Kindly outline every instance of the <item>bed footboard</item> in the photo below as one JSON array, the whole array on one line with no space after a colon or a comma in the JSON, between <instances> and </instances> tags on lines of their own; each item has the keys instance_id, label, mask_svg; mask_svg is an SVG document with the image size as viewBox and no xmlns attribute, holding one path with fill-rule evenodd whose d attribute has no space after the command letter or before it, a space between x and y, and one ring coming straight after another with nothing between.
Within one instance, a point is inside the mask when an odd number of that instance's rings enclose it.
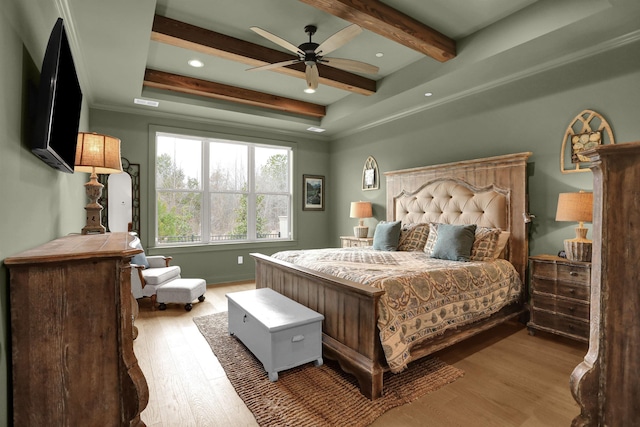
<instances>
[{"instance_id":1,"label":"bed footboard","mask_svg":"<svg viewBox=\"0 0 640 427\"><path fill-rule=\"evenodd\" d=\"M354 282L323 274L257 253L251 253L256 263L256 288L268 287L324 315L323 328L323 356L337 361L343 370L354 375L358 380L362 393L370 399L376 399L382 395L383 381L382 377L386 366L377 328L378 302L384 291Z\"/></svg>"}]
</instances>

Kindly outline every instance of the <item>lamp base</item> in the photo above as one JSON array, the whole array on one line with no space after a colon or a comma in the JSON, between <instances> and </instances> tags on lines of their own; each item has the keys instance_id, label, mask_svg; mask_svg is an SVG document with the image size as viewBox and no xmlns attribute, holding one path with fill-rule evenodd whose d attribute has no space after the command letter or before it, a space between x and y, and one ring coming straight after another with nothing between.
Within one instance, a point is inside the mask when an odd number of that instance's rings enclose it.
<instances>
[{"instance_id":1,"label":"lamp base","mask_svg":"<svg viewBox=\"0 0 640 427\"><path fill-rule=\"evenodd\" d=\"M98 200L101 196L104 185L97 181L97 175L94 171L90 177L90 181L84 184L87 196L90 200L90 203L85 206L86 214L86 225L82 228L81 233L82 235L91 234L103 234L106 232L106 228L101 223L101 212L103 208L98 202Z\"/></svg>"},{"instance_id":2,"label":"lamp base","mask_svg":"<svg viewBox=\"0 0 640 427\"><path fill-rule=\"evenodd\" d=\"M570 261L591 262L592 254L592 243L590 240L572 239L564 240L564 247L567 257Z\"/></svg>"},{"instance_id":3,"label":"lamp base","mask_svg":"<svg viewBox=\"0 0 640 427\"><path fill-rule=\"evenodd\" d=\"M355 226L354 229L354 236L357 238L366 238L368 235L368 227L364 226Z\"/></svg>"}]
</instances>

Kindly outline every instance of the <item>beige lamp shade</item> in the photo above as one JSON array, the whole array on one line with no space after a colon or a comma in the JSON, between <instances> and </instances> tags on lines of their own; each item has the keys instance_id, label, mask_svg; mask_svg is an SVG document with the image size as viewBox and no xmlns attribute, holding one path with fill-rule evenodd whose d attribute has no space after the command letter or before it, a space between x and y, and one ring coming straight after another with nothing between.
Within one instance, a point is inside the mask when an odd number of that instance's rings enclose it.
<instances>
[{"instance_id":1,"label":"beige lamp shade","mask_svg":"<svg viewBox=\"0 0 640 427\"><path fill-rule=\"evenodd\" d=\"M78 134L74 170L78 172L90 172L90 180L85 185L85 189L89 202L85 208L86 214L86 224L82 230L82 234L105 233L106 229L101 222L101 212L103 208L98 202L102 194L103 185L97 181L97 174L109 174L122 172L120 148L120 139L105 135L82 132Z\"/></svg>"},{"instance_id":2,"label":"beige lamp shade","mask_svg":"<svg viewBox=\"0 0 640 427\"><path fill-rule=\"evenodd\" d=\"M368 233L368 227L364 226L363 218L368 218L372 217L372 206L370 202L357 201L359 202L351 202L350 209L350 218L359 218L359 225L354 227L354 236L359 238L363 238L367 237Z\"/></svg>"},{"instance_id":3,"label":"beige lamp shade","mask_svg":"<svg viewBox=\"0 0 640 427\"><path fill-rule=\"evenodd\" d=\"M372 217L372 206L370 202L358 201L360 202L351 202L350 211L350 217L353 218L359 218L359 219Z\"/></svg>"},{"instance_id":4,"label":"beige lamp shade","mask_svg":"<svg viewBox=\"0 0 640 427\"><path fill-rule=\"evenodd\" d=\"M120 147L120 139L110 136L93 133L84 133L82 132L78 134L74 171L101 174L121 173L122 169Z\"/></svg>"},{"instance_id":5,"label":"beige lamp shade","mask_svg":"<svg viewBox=\"0 0 640 427\"><path fill-rule=\"evenodd\" d=\"M577 192L575 193L560 193L559 196L556 217L556 221L591 222L593 218L593 192Z\"/></svg>"},{"instance_id":6,"label":"beige lamp shade","mask_svg":"<svg viewBox=\"0 0 640 427\"><path fill-rule=\"evenodd\" d=\"M556 217L556 221L571 221L580 223L575 230L577 236L573 239L568 239L564 241L564 248L568 259L574 261L580 261L589 262L591 258L592 241L586 238L588 229L584 227L584 222L591 222L593 219L593 193L580 191L575 193L559 193Z\"/></svg>"}]
</instances>

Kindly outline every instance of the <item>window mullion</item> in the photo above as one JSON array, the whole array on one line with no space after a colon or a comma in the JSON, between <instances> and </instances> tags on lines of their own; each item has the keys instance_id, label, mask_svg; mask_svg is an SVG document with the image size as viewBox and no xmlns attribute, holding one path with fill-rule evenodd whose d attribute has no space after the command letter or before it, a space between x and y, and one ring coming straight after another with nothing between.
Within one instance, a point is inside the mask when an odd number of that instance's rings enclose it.
<instances>
[{"instance_id":1,"label":"window mullion","mask_svg":"<svg viewBox=\"0 0 640 427\"><path fill-rule=\"evenodd\" d=\"M256 206L255 183L255 148L253 145L249 145L248 153L247 170L248 183L247 188L247 238L250 240L257 240L256 227Z\"/></svg>"},{"instance_id":2,"label":"window mullion","mask_svg":"<svg viewBox=\"0 0 640 427\"><path fill-rule=\"evenodd\" d=\"M210 216L211 208L210 204L211 200L210 187L210 172L209 170L211 162L209 158L210 154L210 145L209 140L203 139L202 142L202 169L203 173L202 180L202 186L201 190L202 200L201 204L202 208L201 212L202 242L205 243L210 243L210 226L211 220Z\"/></svg>"}]
</instances>

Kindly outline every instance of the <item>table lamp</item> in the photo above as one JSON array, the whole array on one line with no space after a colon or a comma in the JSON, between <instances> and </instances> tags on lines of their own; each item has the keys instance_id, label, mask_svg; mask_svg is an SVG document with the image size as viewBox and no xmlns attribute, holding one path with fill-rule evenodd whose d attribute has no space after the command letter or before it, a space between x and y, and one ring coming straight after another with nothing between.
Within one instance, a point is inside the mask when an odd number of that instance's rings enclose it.
<instances>
[{"instance_id":1,"label":"table lamp","mask_svg":"<svg viewBox=\"0 0 640 427\"><path fill-rule=\"evenodd\" d=\"M567 258L572 261L591 262L592 241L586 238L588 229L584 227L584 222L591 222L593 217L593 193L581 191L576 193L559 193L556 217L556 221L572 221L580 223L576 229L576 238L564 240L564 247Z\"/></svg>"},{"instance_id":2,"label":"table lamp","mask_svg":"<svg viewBox=\"0 0 640 427\"><path fill-rule=\"evenodd\" d=\"M359 225L354 227L354 236L360 238L366 238L368 234L368 227L364 226L363 219L372 217L372 206L370 202L357 201L359 202L351 202L350 209L350 218L359 218Z\"/></svg>"},{"instance_id":3,"label":"table lamp","mask_svg":"<svg viewBox=\"0 0 640 427\"><path fill-rule=\"evenodd\" d=\"M87 172L91 174L89 182L85 183L86 194L90 201L85 208L86 212L86 224L82 230L82 234L105 233L106 229L101 223L101 212L103 208L97 201L101 196L104 185L97 181L97 173L104 174L118 173L122 172L121 156L120 151L120 140L114 137L93 133L86 133L82 132L78 134L74 171L79 172Z\"/></svg>"}]
</instances>

